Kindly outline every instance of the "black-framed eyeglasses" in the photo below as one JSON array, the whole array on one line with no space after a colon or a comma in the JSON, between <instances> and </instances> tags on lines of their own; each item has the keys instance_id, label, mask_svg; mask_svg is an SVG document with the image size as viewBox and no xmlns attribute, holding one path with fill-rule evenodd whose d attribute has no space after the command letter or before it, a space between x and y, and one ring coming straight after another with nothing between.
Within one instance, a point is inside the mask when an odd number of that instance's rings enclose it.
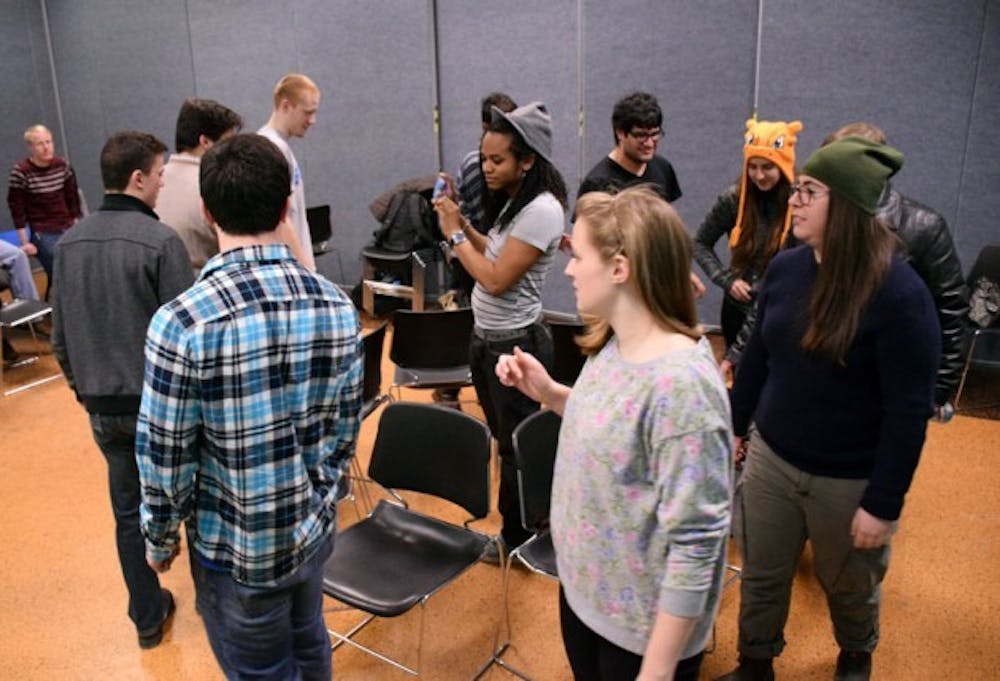
<instances>
[{"instance_id":1,"label":"black-framed eyeglasses","mask_svg":"<svg viewBox=\"0 0 1000 681\"><path fill-rule=\"evenodd\" d=\"M789 199L798 195L801 205L805 206L810 204L814 198L823 196L829 193L827 190L818 189L809 184L795 183L790 186L790 192Z\"/></svg>"},{"instance_id":2,"label":"black-framed eyeglasses","mask_svg":"<svg viewBox=\"0 0 1000 681\"><path fill-rule=\"evenodd\" d=\"M664 136L664 131L660 128L649 130L642 130L634 129L628 132L628 135L638 142L643 143L649 140L658 141Z\"/></svg>"}]
</instances>

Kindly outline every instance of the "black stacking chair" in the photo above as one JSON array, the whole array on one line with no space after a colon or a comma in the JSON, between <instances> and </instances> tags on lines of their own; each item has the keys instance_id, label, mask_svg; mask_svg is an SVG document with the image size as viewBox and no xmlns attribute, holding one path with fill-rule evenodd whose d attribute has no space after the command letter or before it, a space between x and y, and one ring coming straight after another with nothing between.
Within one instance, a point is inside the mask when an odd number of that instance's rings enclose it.
<instances>
[{"instance_id":1,"label":"black stacking chair","mask_svg":"<svg viewBox=\"0 0 1000 681\"><path fill-rule=\"evenodd\" d=\"M1000 245L994 244L983 247L970 271L967 281L970 292L970 301L973 308L970 312L970 327L967 352L954 404L956 410L960 409L961 401L970 369L979 369L995 373L1000 370L1000 315L998 309L997 293L1000 289ZM995 408L998 403L988 403L961 407L964 412L978 408ZM995 388L998 384L994 381L990 384Z\"/></svg>"},{"instance_id":2,"label":"black stacking chair","mask_svg":"<svg viewBox=\"0 0 1000 681\"><path fill-rule=\"evenodd\" d=\"M551 311L543 311L543 320L549 329L553 339L553 366L550 375L558 382L571 387L581 371L586 359L576 342L576 337L583 333L585 329L583 322L579 316L574 314Z\"/></svg>"},{"instance_id":3,"label":"black stacking chair","mask_svg":"<svg viewBox=\"0 0 1000 681\"><path fill-rule=\"evenodd\" d=\"M393 402L382 411L368 476L388 490L398 503L381 500L370 516L338 534L333 553L325 566L324 593L344 604L368 614L345 634L329 631L336 640L334 650L346 642L410 674L419 675L422 652L426 604L429 598L479 561L491 541L500 546L497 539L469 528L471 521L484 518L489 512L489 475L490 435L485 423L458 411L434 404ZM421 612L416 666L410 667L356 641L353 637L376 617L396 617L419 605ZM471 517L462 526L410 510L397 492L404 490L433 495L462 507Z\"/></svg>"},{"instance_id":4,"label":"black stacking chair","mask_svg":"<svg viewBox=\"0 0 1000 681\"><path fill-rule=\"evenodd\" d=\"M512 434L515 457L518 467L518 487L523 527L533 534L528 540L511 552L504 567L503 604L504 620L498 627L492 658L482 667L475 678L480 678L490 666L495 664L516 676L530 681L530 677L504 661L503 656L510 644L510 626L508 604L508 587L510 570L515 560L533 572L558 580L553 542L549 528L550 500L554 466L562 418L551 410L541 410L522 421ZM500 644L500 628L506 622L507 638Z\"/></svg>"},{"instance_id":5,"label":"black stacking chair","mask_svg":"<svg viewBox=\"0 0 1000 681\"><path fill-rule=\"evenodd\" d=\"M381 386L382 381L381 364L387 323L383 323L378 327L365 335L362 340L365 355L364 362L363 401L361 417L366 418L384 402L392 400L388 393L381 393Z\"/></svg>"},{"instance_id":6,"label":"black stacking chair","mask_svg":"<svg viewBox=\"0 0 1000 681\"><path fill-rule=\"evenodd\" d=\"M336 254L339 270L341 283L346 281L343 265L339 249L330 244L333 234L330 205L320 205L306 208L306 217L312 243L312 254L317 258L328 253Z\"/></svg>"},{"instance_id":7,"label":"black stacking chair","mask_svg":"<svg viewBox=\"0 0 1000 681\"><path fill-rule=\"evenodd\" d=\"M401 397L400 388L423 389L444 389L471 386L471 372L468 361L470 339L473 327L473 317L471 308L462 308L457 310L429 311L396 310L393 314L393 334L390 349L390 359L396 366L390 392L395 389L397 399Z\"/></svg>"},{"instance_id":8,"label":"black stacking chair","mask_svg":"<svg viewBox=\"0 0 1000 681\"><path fill-rule=\"evenodd\" d=\"M364 369L361 420L365 419L383 403L391 400L390 394L381 392L381 363L387 324L383 324L364 335L362 339L364 354ZM358 511L359 519L371 512L373 506L367 485L370 481L364 474L356 455L351 460L350 469L351 491Z\"/></svg>"}]
</instances>

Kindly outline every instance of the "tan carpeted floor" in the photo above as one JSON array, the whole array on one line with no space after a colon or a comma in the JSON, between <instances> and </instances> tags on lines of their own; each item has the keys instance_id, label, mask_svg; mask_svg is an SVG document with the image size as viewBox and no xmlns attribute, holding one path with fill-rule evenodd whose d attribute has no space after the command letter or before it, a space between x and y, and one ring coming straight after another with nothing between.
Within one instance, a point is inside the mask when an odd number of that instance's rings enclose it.
<instances>
[{"instance_id":1,"label":"tan carpeted floor","mask_svg":"<svg viewBox=\"0 0 1000 681\"><path fill-rule=\"evenodd\" d=\"M113 522L106 491L105 464L91 437L86 417L62 379L1 399L0 501L4 520L0 530L0 678L23 680L156 679L166 681L221 679L193 604L193 590L185 559L178 560L162 582L177 596L178 609L174 625L159 648L141 653L126 613L126 597L114 549ZM974 680L1000 678L1000 626L996 622L1000 596L997 573L1000 566L997 459L1000 454L1000 422L959 416L948 425L932 424L922 462L907 503L884 590L882 642L876 654L874 679ZM424 650L425 679L468 679L488 656L502 601L499 570L482 564L430 601ZM537 679L557 681L571 678L560 643L555 583L517 569L512 576L511 597L514 647L508 658ZM805 558L801 567L786 636L790 645L775 667L781 679L831 679L836 652L821 593ZM717 650L706 657L702 678L712 678L734 666L738 586L727 590L719 617ZM362 638L414 662L419 619L415 613L371 626ZM350 649L333 656L337 679L400 679L409 677ZM38 364L7 372L5 389L55 371L54 361L46 354ZM358 456L366 462L377 416L365 422ZM354 508L346 501L342 515L345 523L355 521ZM342 625L351 617L331 612L327 621ZM18 349L30 350L30 340L14 335ZM498 527L495 513L480 527L493 531ZM417 508L437 509L437 504L418 499ZM486 678L511 678L495 668ZM407 397L426 400L428 396L410 392Z\"/></svg>"}]
</instances>

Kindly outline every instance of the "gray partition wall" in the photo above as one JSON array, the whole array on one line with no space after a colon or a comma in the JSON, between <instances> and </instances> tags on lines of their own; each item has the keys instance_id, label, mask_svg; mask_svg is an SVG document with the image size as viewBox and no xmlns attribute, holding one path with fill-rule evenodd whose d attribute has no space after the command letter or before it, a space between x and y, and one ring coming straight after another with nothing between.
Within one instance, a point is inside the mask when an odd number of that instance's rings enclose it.
<instances>
[{"instance_id":1,"label":"gray partition wall","mask_svg":"<svg viewBox=\"0 0 1000 681\"><path fill-rule=\"evenodd\" d=\"M575 191L579 161L578 124L578 29L576 0L554 0L544 3L528 3L521 0L495 0L489 3L474 3L467 0L438 0L438 37L443 164L445 170L454 173L465 154L477 147L481 133L480 101L489 91L506 91L520 106L539 99L545 103L552 118L554 163L561 172L570 192ZM574 308L571 288L562 273L566 258L559 253L545 286L546 306L569 311Z\"/></svg>"},{"instance_id":2,"label":"gray partition wall","mask_svg":"<svg viewBox=\"0 0 1000 681\"><path fill-rule=\"evenodd\" d=\"M26 147L23 140L23 132L29 126L38 123L45 123L51 128L57 153L65 154L65 144L57 124L55 89L51 75L51 67L40 3L36 0L0 0L0 62L3 66L0 72L0 121L3 126L0 130L0 163L5 173L15 161L26 156ZM0 212L0 232L14 227L5 206Z\"/></svg>"},{"instance_id":3,"label":"gray partition wall","mask_svg":"<svg viewBox=\"0 0 1000 681\"><path fill-rule=\"evenodd\" d=\"M479 142L478 102L491 89L506 90L521 103L543 99L553 115L555 159L573 195L581 175L611 149L610 112L616 99L639 88L657 95L665 112L663 151L676 168L684 194L676 206L693 233L716 196L739 175L744 122L757 102L760 118L804 121L798 156L802 161L828 131L855 119L879 123L908 158L896 186L946 215L967 271L982 245L998 240L1000 209L1000 142L993 133L1000 108L1000 0L887 0L883 2L800 0L635 0L601 1L455 0L304 0L281 4L257 0L88 0L0 0L0 53L4 58L1 148L9 164L25 153L20 134L27 125L43 120L53 129L60 152L68 149L92 208L100 201L98 153L108 133L127 126L150 130L172 146L176 112L184 96L215 98L239 111L252 131L268 118L272 84L286 71L302 71L313 77L324 91L318 122L305 139L292 141L305 175L307 204L332 204L336 237L350 282L359 278L358 254L376 226L366 207L374 196L397 181L443 168L453 172L463 155ZM546 307L572 309L571 287L560 271L553 271L546 288ZM716 323L721 292L713 288L699 307L706 322ZM61 140L56 101L61 102L67 140ZM435 105L440 114L440 129L434 127ZM11 226L5 210L0 225Z\"/></svg>"}]
</instances>

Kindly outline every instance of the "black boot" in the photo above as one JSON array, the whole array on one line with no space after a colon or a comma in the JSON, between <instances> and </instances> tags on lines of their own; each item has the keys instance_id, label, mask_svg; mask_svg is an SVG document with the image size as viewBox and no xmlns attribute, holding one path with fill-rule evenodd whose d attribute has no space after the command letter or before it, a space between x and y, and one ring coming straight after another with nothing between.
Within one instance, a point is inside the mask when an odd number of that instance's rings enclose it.
<instances>
[{"instance_id":1,"label":"black boot","mask_svg":"<svg viewBox=\"0 0 1000 681\"><path fill-rule=\"evenodd\" d=\"M20 355L14 348L6 338L2 338L2 357L4 362L9 364L16 362L20 359Z\"/></svg>"},{"instance_id":2,"label":"black boot","mask_svg":"<svg viewBox=\"0 0 1000 681\"><path fill-rule=\"evenodd\" d=\"M741 655L739 659L739 664L737 668L731 672L725 675L716 678L715 681L774 681L774 673L772 663L772 658L758 659L745 657Z\"/></svg>"},{"instance_id":3,"label":"black boot","mask_svg":"<svg viewBox=\"0 0 1000 681\"><path fill-rule=\"evenodd\" d=\"M869 681L871 673L871 653L864 651L851 651L841 650L837 662L834 681Z\"/></svg>"}]
</instances>

